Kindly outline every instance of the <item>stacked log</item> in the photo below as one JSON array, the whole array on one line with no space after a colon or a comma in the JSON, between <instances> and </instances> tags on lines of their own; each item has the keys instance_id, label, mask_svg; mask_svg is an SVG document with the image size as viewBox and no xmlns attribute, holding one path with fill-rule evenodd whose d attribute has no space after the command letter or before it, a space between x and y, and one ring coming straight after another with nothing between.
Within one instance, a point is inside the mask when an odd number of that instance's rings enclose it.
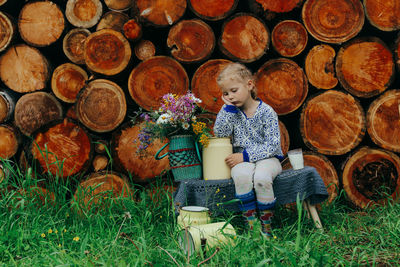
<instances>
[{"instance_id":1,"label":"stacked log","mask_svg":"<svg viewBox=\"0 0 400 267\"><path fill-rule=\"evenodd\" d=\"M131 182L143 184L163 175L168 168L168 160L155 161L152 156L164 143L158 140L151 145L146 156L138 152L137 139L142 123L131 124L131 115L140 109L149 110L158 109L161 97L166 93L183 94L189 90L202 99L200 107L210 112L202 117L210 127L223 103L216 79L224 66L235 61L243 63L253 72L259 98L274 108L279 117L282 149L284 153L293 148L303 148L306 163L316 168L327 185L331 202L339 193L336 189L344 189L354 205L363 209L372 203L385 203L385 196L376 191L382 187L387 197L395 195L399 183L397 158L400 151L400 92L400 17L398 0L246 0L74 0L0 1L0 127L2 131L0 157L20 159L27 155L26 163L33 157L40 173L49 173L60 176L105 170L123 173L132 177ZM64 170L57 169L53 158L49 158L48 167L40 152L46 150L59 159L65 159ZM94 153L89 142L97 143L102 140ZM25 143L32 144L32 138L39 146L21 147ZM376 171L380 178L368 175ZM286 160L283 168L290 168ZM9 138L13 132L16 138Z\"/></svg>"}]
</instances>

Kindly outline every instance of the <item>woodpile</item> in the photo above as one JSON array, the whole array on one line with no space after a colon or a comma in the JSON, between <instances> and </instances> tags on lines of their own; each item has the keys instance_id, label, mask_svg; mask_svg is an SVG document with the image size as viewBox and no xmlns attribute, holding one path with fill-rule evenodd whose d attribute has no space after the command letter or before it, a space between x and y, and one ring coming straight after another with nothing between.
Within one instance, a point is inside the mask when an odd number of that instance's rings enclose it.
<instances>
[{"instance_id":1,"label":"woodpile","mask_svg":"<svg viewBox=\"0 0 400 267\"><path fill-rule=\"evenodd\" d=\"M316 168L327 185L330 196L328 202L333 201L343 188L350 202L362 209L375 203L385 203L390 195L395 199L400 189L400 54L400 2L396 0L246 0L68 0L0 1L0 157L18 162L21 158L21 168L35 164L39 173L48 173L68 179L68 175L77 175L105 170L127 175L132 183L145 184L168 171L168 158L156 162L152 156L164 143L157 141L151 145L148 155L137 155L137 140L141 123L131 124L130 116L140 108L148 110L157 108L161 98L165 93L183 94L189 90L202 99L201 107L210 113L203 117L213 119L223 104L220 91L215 80L222 68L228 63L238 61L243 63L253 71L259 97L274 108L279 116L283 153L294 148L303 148L305 164ZM63 167L55 164L56 159L64 161ZM283 163L284 168L290 168L287 158Z\"/></svg>"}]
</instances>

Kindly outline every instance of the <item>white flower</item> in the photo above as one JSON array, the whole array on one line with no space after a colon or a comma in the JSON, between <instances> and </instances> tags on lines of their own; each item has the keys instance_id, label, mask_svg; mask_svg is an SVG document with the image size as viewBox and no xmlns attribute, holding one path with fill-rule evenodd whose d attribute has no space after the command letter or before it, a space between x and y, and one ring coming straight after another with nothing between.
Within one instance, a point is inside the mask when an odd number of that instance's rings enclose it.
<instances>
[{"instance_id":1,"label":"white flower","mask_svg":"<svg viewBox=\"0 0 400 267\"><path fill-rule=\"evenodd\" d=\"M168 122L171 117L170 115L165 113L166 114L163 114L157 119L156 124L164 124Z\"/></svg>"},{"instance_id":2,"label":"white flower","mask_svg":"<svg viewBox=\"0 0 400 267\"><path fill-rule=\"evenodd\" d=\"M189 99L193 101L195 103L201 103L202 102L201 99L195 97L194 94L189 93L188 96L189 94Z\"/></svg>"},{"instance_id":3,"label":"white flower","mask_svg":"<svg viewBox=\"0 0 400 267\"><path fill-rule=\"evenodd\" d=\"M185 122L182 124L183 129L187 130L187 128L188 130L190 126L189 123Z\"/></svg>"},{"instance_id":4,"label":"white flower","mask_svg":"<svg viewBox=\"0 0 400 267\"><path fill-rule=\"evenodd\" d=\"M193 116L192 119L193 122L196 122L197 118L196 116Z\"/></svg>"}]
</instances>

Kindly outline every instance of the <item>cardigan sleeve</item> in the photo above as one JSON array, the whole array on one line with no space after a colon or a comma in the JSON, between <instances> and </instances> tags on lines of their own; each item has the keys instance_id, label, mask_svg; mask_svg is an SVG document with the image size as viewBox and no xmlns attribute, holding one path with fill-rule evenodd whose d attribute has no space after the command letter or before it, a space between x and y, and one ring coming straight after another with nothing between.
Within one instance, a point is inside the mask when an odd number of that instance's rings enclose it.
<instances>
[{"instance_id":1,"label":"cardigan sleeve","mask_svg":"<svg viewBox=\"0 0 400 267\"><path fill-rule=\"evenodd\" d=\"M243 153L245 161L254 162L275 156L279 158L283 156L281 148L281 143L279 125L278 117L275 111L271 107L266 114L266 120L263 128L265 136L264 143L259 144L250 146L245 149Z\"/></svg>"},{"instance_id":2,"label":"cardigan sleeve","mask_svg":"<svg viewBox=\"0 0 400 267\"><path fill-rule=\"evenodd\" d=\"M234 115L235 117L238 112L238 108L232 105L224 105L221 109L217 115L217 117L214 126L214 133L216 137L227 137L232 136L233 130L233 121Z\"/></svg>"}]
</instances>

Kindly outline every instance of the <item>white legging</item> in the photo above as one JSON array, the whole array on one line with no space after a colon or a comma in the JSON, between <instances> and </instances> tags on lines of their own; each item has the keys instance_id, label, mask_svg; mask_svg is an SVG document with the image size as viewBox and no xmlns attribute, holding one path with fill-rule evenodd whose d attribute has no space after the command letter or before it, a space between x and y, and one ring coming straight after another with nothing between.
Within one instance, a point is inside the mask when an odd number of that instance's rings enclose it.
<instances>
[{"instance_id":1,"label":"white legging","mask_svg":"<svg viewBox=\"0 0 400 267\"><path fill-rule=\"evenodd\" d=\"M234 181L235 186L236 194L240 195L248 193L254 188L255 190L257 201L261 203L269 203L275 199L272 185L275 178L282 171L282 167L279 160L276 157L272 158L261 160L254 163L247 162L243 162L236 165L231 169L231 175Z\"/></svg>"}]
</instances>

